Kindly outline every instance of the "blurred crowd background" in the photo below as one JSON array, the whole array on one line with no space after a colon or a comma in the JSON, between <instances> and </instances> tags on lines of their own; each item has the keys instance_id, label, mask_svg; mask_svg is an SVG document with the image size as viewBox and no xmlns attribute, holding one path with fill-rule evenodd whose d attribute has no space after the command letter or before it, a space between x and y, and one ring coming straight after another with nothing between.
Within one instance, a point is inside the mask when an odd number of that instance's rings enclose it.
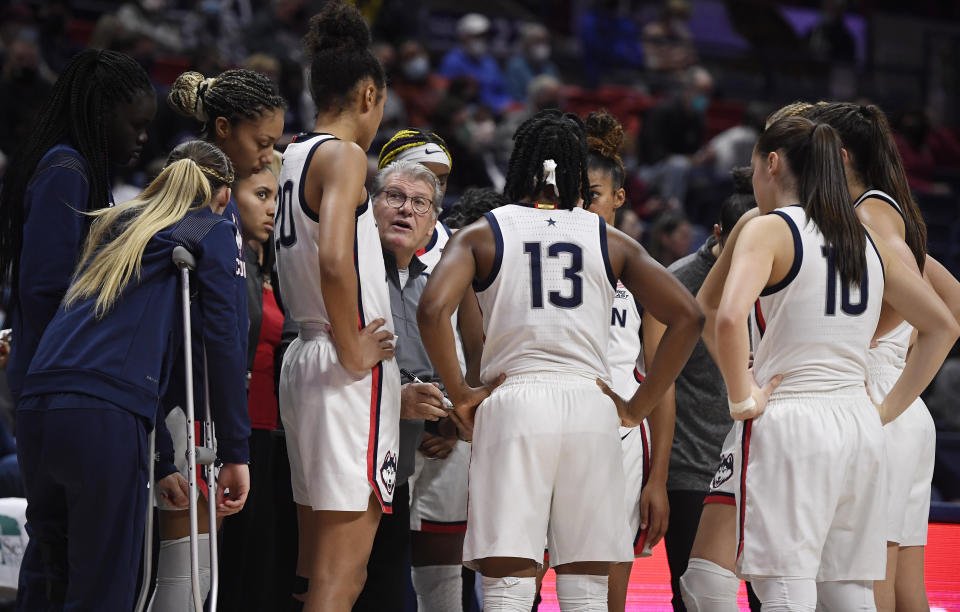
<instances>
[{"instance_id":1,"label":"blurred crowd background","mask_svg":"<svg viewBox=\"0 0 960 612\"><path fill-rule=\"evenodd\" d=\"M878 104L890 117L914 193L929 225L929 250L956 274L960 272L960 33L960 2L879 0L364 0L355 2L373 27L376 51L389 75L388 101L380 131L369 152L374 171L379 147L397 130L407 126L433 129L448 142L454 160L445 205L449 209L469 186L503 187L515 127L538 110L553 107L581 114L605 107L624 124L628 203L618 217L618 226L641 241L664 266L696 249L713 227L719 204L731 191L730 168L747 165L756 137L770 111L792 100L844 100ZM0 1L0 172L29 134L30 120L72 54L87 46L129 53L144 65L163 99L176 75L192 69L211 77L230 67L247 67L271 76L288 102L285 141L313 126L314 112L306 86L301 41L309 19L324 3L317 0L138 0L122 3L97 0ZM115 177L114 198L120 202L137 193L173 146L195 134L196 126L161 102L139 165ZM956 399L960 394L960 360L948 362L927 398L941 430L960 431ZM960 491L943 492L947 498L960 498Z\"/></svg>"}]
</instances>

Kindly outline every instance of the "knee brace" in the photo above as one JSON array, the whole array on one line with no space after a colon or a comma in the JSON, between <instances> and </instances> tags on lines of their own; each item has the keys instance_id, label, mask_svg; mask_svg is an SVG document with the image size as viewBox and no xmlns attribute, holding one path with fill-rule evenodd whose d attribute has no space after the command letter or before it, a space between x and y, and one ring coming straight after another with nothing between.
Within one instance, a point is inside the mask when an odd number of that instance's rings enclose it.
<instances>
[{"instance_id":1,"label":"knee brace","mask_svg":"<svg viewBox=\"0 0 960 612\"><path fill-rule=\"evenodd\" d=\"M876 609L872 581L831 581L817 583L817 610L824 612L875 612Z\"/></svg>"},{"instance_id":2,"label":"knee brace","mask_svg":"<svg viewBox=\"0 0 960 612\"><path fill-rule=\"evenodd\" d=\"M460 612L462 608L462 586L461 565L432 565L430 566L413 566L411 570L411 579L417 595L418 611L423 612Z\"/></svg>"},{"instance_id":3,"label":"knee brace","mask_svg":"<svg viewBox=\"0 0 960 612\"><path fill-rule=\"evenodd\" d=\"M161 541L157 571L157 582L155 591L148 610L152 612L175 612L192 609L194 604L191 579L190 542L189 536L181 539ZM210 534L199 534L198 540L199 554L199 573L201 597L205 599L210 587L210 564L208 540Z\"/></svg>"},{"instance_id":4,"label":"knee brace","mask_svg":"<svg viewBox=\"0 0 960 612\"><path fill-rule=\"evenodd\" d=\"M763 612L815 612L817 605L817 586L814 579L782 577L751 577L750 581L755 593L762 603Z\"/></svg>"},{"instance_id":5,"label":"knee brace","mask_svg":"<svg viewBox=\"0 0 960 612\"><path fill-rule=\"evenodd\" d=\"M608 587L608 575L558 574L556 580L557 597L561 609L565 612L603 612L607 611Z\"/></svg>"},{"instance_id":6,"label":"knee brace","mask_svg":"<svg viewBox=\"0 0 960 612\"><path fill-rule=\"evenodd\" d=\"M691 612L738 612L737 597L740 581L732 572L708 560L697 558L690 558L686 570L680 579L681 595L687 610Z\"/></svg>"},{"instance_id":7,"label":"knee brace","mask_svg":"<svg viewBox=\"0 0 960 612\"><path fill-rule=\"evenodd\" d=\"M483 589L483 612L527 612L531 610L536 592L536 577L511 577L495 578L483 576L481 581Z\"/></svg>"}]
</instances>

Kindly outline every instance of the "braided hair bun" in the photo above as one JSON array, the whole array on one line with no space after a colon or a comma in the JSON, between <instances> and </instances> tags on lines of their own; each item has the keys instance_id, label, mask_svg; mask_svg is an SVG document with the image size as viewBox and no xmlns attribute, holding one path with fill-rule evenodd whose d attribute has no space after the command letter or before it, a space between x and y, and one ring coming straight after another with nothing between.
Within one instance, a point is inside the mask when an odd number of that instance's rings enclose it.
<instances>
[{"instance_id":1,"label":"braided hair bun","mask_svg":"<svg viewBox=\"0 0 960 612\"><path fill-rule=\"evenodd\" d=\"M329 2L321 12L313 16L309 22L309 30L304 39L304 45L307 53L311 55L324 51L358 51L366 49L371 43L371 33L365 20L355 7L339 2Z\"/></svg>"},{"instance_id":2,"label":"braided hair bun","mask_svg":"<svg viewBox=\"0 0 960 612\"><path fill-rule=\"evenodd\" d=\"M209 118L205 104L206 91L216 82L214 78L207 79L200 72L188 71L180 75L174 83L168 96L168 102L175 111L183 116L192 117L202 122L206 122Z\"/></svg>"},{"instance_id":3,"label":"braided hair bun","mask_svg":"<svg viewBox=\"0 0 960 612\"><path fill-rule=\"evenodd\" d=\"M590 169L603 169L610 173L614 189L622 187L626 176L625 169L619 153L624 141L624 134L623 127L617 119L605 110L601 110L590 113L587 118L585 124L589 154Z\"/></svg>"},{"instance_id":4,"label":"braided hair bun","mask_svg":"<svg viewBox=\"0 0 960 612\"><path fill-rule=\"evenodd\" d=\"M624 132L620 122L605 110L589 113L585 123L588 146L589 150L607 158L619 160L619 153L624 140Z\"/></svg>"}]
</instances>

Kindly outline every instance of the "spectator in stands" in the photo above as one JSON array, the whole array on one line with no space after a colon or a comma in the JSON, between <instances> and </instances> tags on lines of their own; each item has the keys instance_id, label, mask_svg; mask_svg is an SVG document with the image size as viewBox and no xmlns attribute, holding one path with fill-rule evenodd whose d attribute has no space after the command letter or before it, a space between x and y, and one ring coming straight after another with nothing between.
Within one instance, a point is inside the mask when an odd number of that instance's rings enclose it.
<instances>
[{"instance_id":1,"label":"spectator in stands","mask_svg":"<svg viewBox=\"0 0 960 612\"><path fill-rule=\"evenodd\" d=\"M655 221L651 229L648 248L650 255L663 265L668 266L677 260L689 254L692 240L692 228L689 222L682 213L675 211L666 211Z\"/></svg>"},{"instance_id":2,"label":"spectator in stands","mask_svg":"<svg viewBox=\"0 0 960 612\"><path fill-rule=\"evenodd\" d=\"M444 56L438 74L449 79L461 76L467 76L475 80L479 87L479 101L499 114L515 101L507 93L502 73L496 60L489 52L488 38L490 27L489 19L477 13L466 14L458 23L457 28L460 43Z\"/></svg>"},{"instance_id":3,"label":"spectator in stands","mask_svg":"<svg viewBox=\"0 0 960 612\"><path fill-rule=\"evenodd\" d=\"M697 56L692 34L685 22L689 19L690 7L688 0L666 0L663 4L659 17L645 25L642 31L642 37L645 65L648 81L654 91L661 91L670 87L684 71L691 67L696 61Z\"/></svg>"},{"instance_id":4,"label":"spectator in stands","mask_svg":"<svg viewBox=\"0 0 960 612\"><path fill-rule=\"evenodd\" d=\"M407 114L407 121L410 126L421 128L430 125L430 117L444 96L446 89L446 81L431 71L430 60L426 50L418 41L408 40L399 46L398 57L399 68L393 82L393 88L399 98L403 101Z\"/></svg>"},{"instance_id":5,"label":"spectator in stands","mask_svg":"<svg viewBox=\"0 0 960 612\"><path fill-rule=\"evenodd\" d=\"M682 205L686 198L688 176L692 161L691 157L699 150L703 143L706 129L705 113L713 86L713 81L709 73L702 67L692 67L684 73L682 90L650 108L645 114L639 140L641 164L639 177L673 206Z\"/></svg>"},{"instance_id":6,"label":"spectator in stands","mask_svg":"<svg viewBox=\"0 0 960 612\"><path fill-rule=\"evenodd\" d=\"M487 161L475 151L472 145L471 126L475 125L471 111L463 101L454 97L448 97L437 106L433 118L434 131L446 141L451 157L457 160L457 171L450 176L447 185L447 194L457 197L470 187L493 187L493 181L488 171Z\"/></svg>"},{"instance_id":7,"label":"spectator in stands","mask_svg":"<svg viewBox=\"0 0 960 612\"><path fill-rule=\"evenodd\" d=\"M694 157L694 165L705 165L712 166L710 173L713 179L728 182L732 169L749 166L753 149L757 139L764 126L765 119L769 113L767 105L760 102L751 102L746 107L741 124L727 129L713 137Z\"/></svg>"},{"instance_id":8,"label":"spectator in stands","mask_svg":"<svg viewBox=\"0 0 960 612\"><path fill-rule=\"evenodd\" d=\"M535 77L543 75L558 77L559 72L555 64L550 60L551 49L548 29L539 23L525 23L520 28L520 49L507 63L505 73L507 93L515 100L527 100L528 86Z\"/></svg>"},{"instance_id":9,"label":"spectator in stands","mask_svg":"<svg viewBox=\"0 0 960 612\"><path fill-rule=\"evenodd\" d=\"M622 207L617 210L615 221L615 227L629 236L638 242L642 242L644 235L644 225L635 211L626 207Z\"/></svg>"},{"instance_id":10,"label":"spectator in stands","mask_svg":"<svg viewBox=\"0 0 960 612\"><path fill-rule=\"evenodd\" d=\"M29 138L29 128L33 123L36 113L43 104L52 88L49 69L45 68L35 36L31 31L22 31L6 50L0 82L0 150L9 155L16 153L16 149Z\"/></svg>"},{"instance_id":11,"label":"spectator in stands","mask_svg":"<svg viewBox=\"0 0 960 612\"><path fill-rule=\"evenodd\" d=\"M640 69L643 65L643 51L640 41L640 30L634 19L622 11L619 0L599 0L594 7L585 11L580 17L580 40L583 51L584 75L586 83L589 87L596 87L601 78L609 74L611 69L626 68Z\"/></svg>"},{"instance_id":12,"label":"spectator in stands","mask_svg":"<svg viewBox=\"0 0 960 612\"><path fill-rule=\"evenodd\" d=\"M822 14L821 19L807 34L807 43L814 58L827 62L840 62L851 64L856 60L856 47L854 39L844 20L844 11L846 4L846 0L823 0L822 5Z\"/></svg>"},{"instance_id":13,"label":"spectator in stands","mask_svg":"<svg viewBox=\"0 0 960 612\"><path fill-rule=\"evenodd\" d=\"M897 147L901 156L911 189L921 194L950 194L952 190L949 184L942 182L941 172L945 167L960 165L960 143L948 130L931 128L929 117L925 109L918 106L910 106L898 115L894 123L895 131L894 136Z\"/></svg>"},{"instance_id":14,"label":"spectator in stands","mask_svg":"<svg viewBox=\"0 0 960 612\"><path fill-rule=\"evenodd\" d=\"M170 18L170 13L167 9L167 0L136 0L132 2L125 3L116 11L116 17L127 32L134 33L149 40L161 51L174 54L183 53L186 49L183 38L181 23Z\"/></svg>"},{"instance_id":15,"label":"spectator in stands","mask_svg":"<svg viewBox=\"0 0 960 612\"><path fill-rule=\"evenodd\" d=\"M496 127L495 143L494 148L498 166L502 168L506 168L513 149L513 135L522 123L542 110L551 109L563 109L565 105L563 86L560 80L553 75L542 74L530 80L525 93L526 105L521 109L504 115Z\"/></svg>"}]
</instances>

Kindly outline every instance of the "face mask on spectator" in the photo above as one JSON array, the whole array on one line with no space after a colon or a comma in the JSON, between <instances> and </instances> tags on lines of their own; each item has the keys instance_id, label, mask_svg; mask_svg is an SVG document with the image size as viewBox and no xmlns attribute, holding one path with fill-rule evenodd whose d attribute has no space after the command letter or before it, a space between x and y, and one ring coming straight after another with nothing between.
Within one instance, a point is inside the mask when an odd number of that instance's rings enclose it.
<instances>
[{"instance_id":1,"label":"face mask on spectator","mask_svg":"<svg viewBox=\"0 0 960 612\"><path fill-rule=\"evenodd\" d=\"M426 77L429 72L429 62L426 56L421 55L411 59L404 63L403 68L404 75L411 81L421 81Z\"/></svg>"},{"instance_id":2,"label":"face mask on spectator","mask_svg":"<svg viewBox=\"0 0 960 612\"><path fill-rule=\"evenodd\" d=\"M486 41L480 38L474 38L466 42L465 49L467 54L474 58L479 58L487 54L487 45Z\"/></svg>"},{"instance_id":3,"label":"face mask on spectator","mask_svg":"<svg viewBox=\"0 0 960 612\"><path fill-rule=\"evenodd\" d=\"M530 50L530 56L533 61L542 63L548 60L551 52L550 47L548 44L543 43L532 46Z\"/></svg>"},{"instance_id":4,"label":"face mask on spectator","mask_svg":"<svg viewBox=\"0 0 960 612\"><path fill-rule=\"evenodd\" d=\"M482 149L487 147L493 143L496 129L496 123L491 119L486 119L472 124L471 129L473 143L475 147Z\"/></svg>"},{"instance_id":5,"label":"face mask on spectator","mask_svg":"<svg viewBox=\"0 0 960 612\"><path fill-rule=\"evenodd\" d=\"M695 112L700 113L704 113L709 103L709 98L704 95L697 95L690 100L691 107Z\"/></svg>"}]
</instances>

